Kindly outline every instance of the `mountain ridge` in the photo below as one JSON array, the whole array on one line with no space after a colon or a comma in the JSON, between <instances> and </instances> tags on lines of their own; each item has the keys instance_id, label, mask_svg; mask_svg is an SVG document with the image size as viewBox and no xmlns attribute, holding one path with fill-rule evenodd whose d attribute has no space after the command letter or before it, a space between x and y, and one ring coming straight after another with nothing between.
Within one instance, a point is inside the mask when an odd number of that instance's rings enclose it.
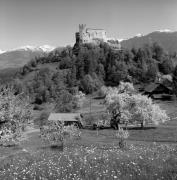
<instances>
[{"instance_id":1,"label":"mountain ridge","mask_svg":"<svg viewBox=\"0 0 177 180\"><path fill-rule=\"evenodd\" d=\"M25 65L27 63L32 59L36 57L43 56L47 53L48 53L54 50L56 47L51 46L47 45L39 46L32 46L26 45L28 46L24 46L17 48L15 48L11 50L4 51L0 51L1 52L0 55L0 70L8 68L12 68L21 67Z\"/></svg>"},{"instance_id":2,"label":"mountain ridge","mask_svg":"<svg viewBox=\"0 0 177 180\"><path fill-rule=\"evenodd\" d=\"M146 44L151 44L155 42L156 42L161 45L164 49L166 51L171 53L176 52L177 52L177 31L172 31L167 29L165 30L158 30L145 35L137 36L130 38L126 40L121 41L121 46L124 48L130 49L135 48L137 49L143 47L145 43Z\"/></svg>"},{"instance_id":3,"label":"mountain ridge","mask_svg":"<svg viewBox=\"0 0 177 180\"><path fill-rule=\"evenodd\" d=\"M21 50L28 51L28 50L35 51L39 51L48 52L53 51L56 47L49 45L34 46L30 45L26 45L24 46L23 46L7 50L4 50L0 49L0 54L13 51L17 51Z\"/></svg>"}]
</instances>

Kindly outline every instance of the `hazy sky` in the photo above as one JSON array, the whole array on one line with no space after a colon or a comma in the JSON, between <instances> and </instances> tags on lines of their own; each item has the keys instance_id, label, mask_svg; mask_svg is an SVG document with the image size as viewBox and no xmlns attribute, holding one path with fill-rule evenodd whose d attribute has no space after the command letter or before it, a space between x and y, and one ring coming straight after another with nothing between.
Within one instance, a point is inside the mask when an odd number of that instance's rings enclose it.
<instances>
[{"instance_id":1,"label":"hazy sky","mask_svg":"<svg viewBox=\"0 0 177 180\"><path fill-rule=\"evenodd\" d=\"M139 33L146 34L155 30L162 29L166 29L177 30L177 0L0 0L0 49L6 50L26 45L38 45L36 46L47 44L55 46L61 46L74 43L75 39L75 32L78 31L78 24L83 23L92 28L104 28L107 32L108 36L118 38L126 38L131 37Z\"/></svg>"}]
</instances>

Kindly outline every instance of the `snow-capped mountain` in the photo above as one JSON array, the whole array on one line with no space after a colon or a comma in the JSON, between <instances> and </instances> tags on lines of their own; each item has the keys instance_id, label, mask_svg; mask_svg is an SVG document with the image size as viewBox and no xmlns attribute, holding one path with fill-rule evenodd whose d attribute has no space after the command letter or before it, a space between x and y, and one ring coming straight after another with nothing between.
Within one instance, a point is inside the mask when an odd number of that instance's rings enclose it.
<instances>
[{"instance_id":1,"label":"snow-capped mountain","mask_svg":"<svg viewBox=\"0 0 177 180\"><path fill-rule=\"evenodd\" d=\"M122 39L124 38L120 39L116 39L120 42L121 42L125 40L128 40L126 39Z\"/></svg>"},{"instance_id":2,"label":"snow-capped mountain","mask_svg":"<svg viewBox=\"0 0 177 180\"><path fill-rule=\"evenodd\" d=\"M53 51L56 47L48 45L42 45L44 46L39 46L39 49L41 49L45 52L49 52Z\"/></svg>"},{"instance_id":3,"label":"snow-capped mountain","mask_svg":"<svg viewBox=\"0 0 177 180\"><path fill-rule=\"evenodd\" d=\"M34 57L44 56L45 54L50 52L55 49L55 47L47 45L39 46L34 46L26 45L28 46L23 46L18 48L10 49L12 50L2 51L1 49L0 54L0 69L11 68L17 67L21 67L30 61L30 60L36 58Z\"/></svg>"},{"instance_id":4,"label":"snow-capped mountain","mask_svg":"<svg viewBox=\"0 0 177 180\"><path fill-rule=\"evenodd\" d=\"M140 33L139 32L136 36L135 34L135 37L140 37L144 36Z\"/></svg>"},{"instance_id":5,"label":"snow-capped mountain","mask_svg":"<svg viewBox=\"0 0 177 180\"><path fill-rule=\"evenodd\" d=\"M169 29L163 29L161 30L157 30L157 32L164 32L168 33L175 32Z\"/></svg>"},{"instance_id":6,"label":"snow-capped mountain","mask_svg":"<svg viewBox=\"0 0 177 180\"><path fill-rule=\"evenodd\" d=\"M11 50L8 51L12 51L23 50L26 51L38 51L49 52L55 49L56 47L48 45L37 46L25 45L27 46L18 47L20 48L15 48Z\"/></svg>"},{"instance_id":7,"label":"snow-capped mountain","mask_svg":"<svg viewBox=\"0 0 177 180\"><path fill-rule=\"evenodd\" d=\"M2 54L6 52L6 51L0 49L0 54Z\"/></svg>"}]
</instances>

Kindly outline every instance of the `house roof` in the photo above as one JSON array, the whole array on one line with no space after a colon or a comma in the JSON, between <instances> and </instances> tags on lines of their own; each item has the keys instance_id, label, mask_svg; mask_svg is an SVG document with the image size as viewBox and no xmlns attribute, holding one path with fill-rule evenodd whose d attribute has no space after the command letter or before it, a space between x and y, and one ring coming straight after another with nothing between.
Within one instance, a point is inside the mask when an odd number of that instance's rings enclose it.
<instances>
[{"instance_id":1,"label":"house roof","mask_svg":"<svg viewBox=\"0 0 177 180\"><path fill-rule=\"evenodd\" d=\"M163 82L164 83L151 83L145 87L145 92L151 93L156 90L159 86L162 86L167 89L171 91L173 90L171 86L167 83Z\"/></svg>"},{"instance_id":2,"label":"house roof","mask_svg":"<svg viewBox=\"0 0 177 180\"><path fill-rule=\"evenodd\" d=\"M81 115L80 117L80 113L51 113L49 116L48 120L51 121L78 121L79 118L80 120Z\"/></svg>"}]
</instances>

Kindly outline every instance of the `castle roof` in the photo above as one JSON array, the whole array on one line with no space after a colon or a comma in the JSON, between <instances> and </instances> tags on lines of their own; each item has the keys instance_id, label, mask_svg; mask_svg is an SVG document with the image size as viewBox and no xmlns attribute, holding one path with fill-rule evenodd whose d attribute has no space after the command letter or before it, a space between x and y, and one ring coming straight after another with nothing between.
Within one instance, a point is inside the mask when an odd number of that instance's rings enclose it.
<instances>
[{"instance_id":1,"label":"castle roof","mask_svg":"<svg viewBox=\"0 0 177 180\"><path fill-rule=\"evenodd\" d=\"M105 31L105 29L97 29L91 28L87 28L86 31L89 30L96 30L94 31L99 30Z\"/></svg>"}]
</instances>

